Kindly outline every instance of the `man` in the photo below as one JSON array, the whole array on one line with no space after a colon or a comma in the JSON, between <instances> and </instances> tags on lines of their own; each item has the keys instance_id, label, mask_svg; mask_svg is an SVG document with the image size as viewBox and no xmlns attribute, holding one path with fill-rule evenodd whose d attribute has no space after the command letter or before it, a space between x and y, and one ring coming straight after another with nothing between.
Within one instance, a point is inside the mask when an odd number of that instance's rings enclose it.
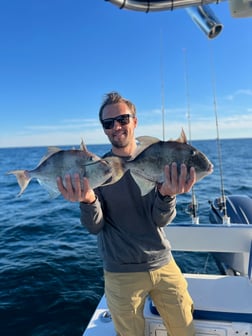
<instances>
[{"instance_id":1,"label":"man","mask_svg":"<svg viewBox=\"0 0 252 336\"><path fill-rule=\"evenodd\" d=\"M106 298L118 336L144 336L145 325L144 327L143 309L146 297L150 295L163 320L169 336L195 336L192 314L193 302L187 290L187 283L172 256L170 244L165 235L162 228L176 216L176 195L189 191L196 180L195 170L191 167L189 180L186 178L187 172L186 166L182 165L179 176L175 162L171 166L164 167L164 173L165 179L162 185L155 188L148 194L142 197L138 187L131 176L129 170L117 183L92 190L87 179L83 178L82 188L79 175L75 175L73 184L69 175L65 176L66 187L64 188L61 177L57 179L58 187L64 197L68 200L74 202L80 202L81 221L90 233L97 234L99 250L103 260ZM133 103L122 97L117 92L110 92L105 98L99 112L99 117L104 131L112 145L112 150L104 156L114 155L128 160L134 152L137 146L134 135L134 131L137 125L136 109Z\"/></svg>"}]
</instances>

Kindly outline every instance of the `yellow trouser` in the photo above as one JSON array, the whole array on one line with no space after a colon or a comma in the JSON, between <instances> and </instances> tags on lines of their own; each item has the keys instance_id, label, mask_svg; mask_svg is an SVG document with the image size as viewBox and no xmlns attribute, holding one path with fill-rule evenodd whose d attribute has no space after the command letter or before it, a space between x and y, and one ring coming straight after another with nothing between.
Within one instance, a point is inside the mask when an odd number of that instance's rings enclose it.
<instances>
[{"instance_id":1,"label":"yellow trouser","mask_svg":"<svg viewBox=\"0 0 252 336\"><path fill-rule=\"evenodd\" d=\"M118 336L144 336L145 331L143 312L146 296L149 294L161 316L169 336L194 336L195 334L192 315L193 303L191 298L187 290L187 283L173 258L168 264L156 270L147 272L116 273L104 271L105 281L105 292L108 305L110 310L115 328Z\"/></svg>"}]
</instances>

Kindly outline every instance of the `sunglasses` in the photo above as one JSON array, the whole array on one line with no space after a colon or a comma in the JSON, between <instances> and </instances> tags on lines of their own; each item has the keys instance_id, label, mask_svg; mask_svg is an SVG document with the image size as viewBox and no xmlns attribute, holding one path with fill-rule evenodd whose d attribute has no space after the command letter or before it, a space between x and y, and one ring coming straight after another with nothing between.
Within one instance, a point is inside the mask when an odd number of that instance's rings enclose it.
<instances>
[{"instance_id":1,"label":"sunglasses","mask_svg":"<svg viewBox=\"0 0 252 336\"><path fill-rule=\"evenodd\" d=\"M134 118L134 116L129 114L124 114L113 118L109 118L107 119L101 120L102 125L104 129L112 129L114 126L114 122L117 121L121 126L129 124L130 120L130 118Z\"/></svg>"}]
</instances>

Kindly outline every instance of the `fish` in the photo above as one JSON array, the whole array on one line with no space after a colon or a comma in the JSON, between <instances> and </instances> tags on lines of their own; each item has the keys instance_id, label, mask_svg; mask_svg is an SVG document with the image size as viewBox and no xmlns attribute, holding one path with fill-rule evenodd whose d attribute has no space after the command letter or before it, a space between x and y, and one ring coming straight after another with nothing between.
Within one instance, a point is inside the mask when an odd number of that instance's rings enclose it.
<instances>
[{"instance_id":1,"label":"fish","mask_svg":"<svg viewBox=\"0 0 252 336\"><path fill-rule=\"evenodd\" d=\"M56 180L58 176L64 177L67 173L73 176L76 172L82 177L87 177L89 181L91 188L95 188L101 185L111 177L112 171L110 164L98 156L87 150L87 149L82 140L80 149L72 149L64 150L57 147L49 147L46 155L42 158L37 167L31 170L13 170L6 173L7 174L14 174L20 187L20 193L16 196L21 196L29 184L32 179L36 179L48 192L51 198L55 198L60 195L60 191L58 189Z\"/></svg>"},{"instance_id":2,"label":"fish","mask_svg":"<svg viewBox=\"0 0 252 336\"><path fill-rule=\"evenodd\" d=\"M177 165L178 173L180 173L180 167L183 162L187 167L187 180L189 177L190 168L194 166L196 174L196 183L213 172L214 167L206 155L188 143L186 135L183 129L182 130L180 136L177 140L162 141L157 138L146 136L136 138L138 144L137 149L129 160L123 160L114 156L105 157L105 160L109 162L113 171L110 181L103 185L107 185L115 183L120 180L126 171L130 170L130 173L140 189L142 197L149 192L156 186L164 181L164 167L176 161Z\"/></svg>"},{"instance_id":3,"label":"fish","mask_svg":"<svg viewBox=\"0 0 252 336\"><path fill-rule=\"evenodd\" d=\"M82 177L86 177L89 181L90 187L93 189L113 184L119 181L128 170L138 186L143 197L157 185L164 181L164 169L165 165L169 165L173 162L177 162L178 172L182 163L186 164L188 171L188 179L190 168L194 166L196 173L196 182L213 172L213 165L207 157L203 153L187 143L186 136L182 128L180 136L177 140L161 141L160 139L148 136L143 136L136 138L138 144L137 149L133 154L129 160L114 156L107 156L101 158L93 153L88 151L82 140L80 149L63 150L56 147L49 147L47 153L42 159L36 168L32 170L15 170L7 172L7 174L13 174L16 176L20 189L18 196L22 195L31 180L35 178L49 193L52 198L56 198L60 193L57 186L56 179L59 175L63 177L67 174L73 176L76 172Z\"/></svg>"}]
</instances>

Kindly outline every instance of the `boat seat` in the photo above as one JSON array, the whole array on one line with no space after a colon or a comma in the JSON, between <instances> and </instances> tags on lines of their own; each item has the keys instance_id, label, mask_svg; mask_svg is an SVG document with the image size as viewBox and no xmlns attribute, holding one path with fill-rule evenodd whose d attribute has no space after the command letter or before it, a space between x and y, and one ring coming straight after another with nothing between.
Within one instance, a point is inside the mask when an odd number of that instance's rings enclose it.
<instances>
[{"instance_id":1,"label":"boat seat","mask_svg":"<svg viewBox=\"0 0 252 336\"><path fill-rule=\"evenodd\" d=\"M245 322L252 323L252 284L247 277L235 276L202 275L185 274L188 284L188 289L194 301L194 319L214 320L234 322Z\"/></svg>"},{"instance_id":2,"label":"boat seat","mask_svg":"<svg viewBox=\"0 0 252 336\"><path fill-rule=\"evenodd\" d=\"M207 252L242 253L248 256L247 274L243 276L235 276L200 274L184 274L188 283L188 290L194 301L194 318L198 320L214 320L232 322L241 322L252 323L252 226L246 225L199 225L177 224L175 225L168 225L165 229L166 234L171 243L172 250L178 251ZM150 311L154 314L158 314L156 308L150 299Z\"/></svg>"},{"instance_id":3,"label":"boat seat","mask_svg":"<svg viewBox=\"0 0 252 336\"><path fill-rule=\"evenodd\" d=\"M194 318L198 320L214 320L232 322L241 322L252 323L252 284L247 277L233 276L210 275L196 274L184 274L186 279L187 279L189 292L194 302ZM151 299L150 302L150 309L153 314L159 315Z\"/></svg>"}]
</instances>

